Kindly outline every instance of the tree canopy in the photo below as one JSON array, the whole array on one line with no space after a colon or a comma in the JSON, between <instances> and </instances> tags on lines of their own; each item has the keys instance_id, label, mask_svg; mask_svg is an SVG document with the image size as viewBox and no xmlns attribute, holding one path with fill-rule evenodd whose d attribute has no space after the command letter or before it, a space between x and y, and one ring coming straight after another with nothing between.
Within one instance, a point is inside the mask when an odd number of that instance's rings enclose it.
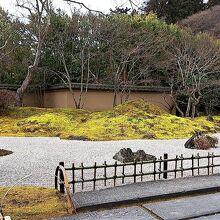
<instances>
[{"instance_id":1,"label":"tree canopy","mask_svg":"<svg viewBox=\"0 0 220 220\"><path fill-rule=\"evenodd\" d=\"M175 23L192 15L203 10L213 6L220 3L220 1L218 0L210 0L206 3L202 0L154 0L144 1L142 8L143 6L143 11L148 14L148 13L152 12L157 14L158 18L164 19L166 22L171 23Z\"/></svg>"},{"instance_id":2,"label":"tree canopy","mask_svg":"<svg viewBox=\"0 0 220 220\"><path fill-rule=\"evenodd\" d=\"M207 34L200 33L194 34L190 29L183 29L173 24L169 24L158 18L156 14L151 12L146 15L113 13L107 16L90 12L83 14L75 10L70 16L61 10L56 10L44 0L46 8L42 12L35 9L30 9L30 14L26 22L12 17L0 9L0 27L1 31L0 40L0 58L0 84L22 84L23 88L18 91L23 94L32 81L44 87L62 83L70 90L76 107L82 109L88 89L88 84L110 84L114 89L113 106L116 102L115 97L120 93L122 102L128 99L131 86L170 86L170 94L180 114L184 116L194 116L204 101L204 97L213 97L207 87L215 86L214 80L219 78L220 64L220 43ZM80 97L76 99L74 91L74 83L80 83ZM179 1L171 1L167 5L169 11L175 10ZM200 1L194 1L191 12L195 11L204 4ZM185 3L192 4L192 1L183 1L179 5L184 8L191 7ZM183 9L176 17L168 18L176 20L180 16L187 16Z\"/></svg>"}]
</instances>

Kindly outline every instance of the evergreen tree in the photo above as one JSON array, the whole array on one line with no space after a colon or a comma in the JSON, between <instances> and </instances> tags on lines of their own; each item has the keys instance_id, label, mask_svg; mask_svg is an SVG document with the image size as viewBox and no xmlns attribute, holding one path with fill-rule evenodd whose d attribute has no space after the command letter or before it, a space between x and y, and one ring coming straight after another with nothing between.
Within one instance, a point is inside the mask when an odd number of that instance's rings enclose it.
<instances>
[{"instance_id":1,"label":"evergreen tree","mask_svg":"<svg viewBox=\"0 0 220 220\"><path fill-rule=\"evenodd\" d=\"M174 23L202 10L205 8L205 3L203 3L203 0L153 0L149 0L148 2L144 2L144 10L147 14L151 11L152 11L157 14L158 17L163 19L167 22L170 23Z\"/></svg>"}]
</instances>

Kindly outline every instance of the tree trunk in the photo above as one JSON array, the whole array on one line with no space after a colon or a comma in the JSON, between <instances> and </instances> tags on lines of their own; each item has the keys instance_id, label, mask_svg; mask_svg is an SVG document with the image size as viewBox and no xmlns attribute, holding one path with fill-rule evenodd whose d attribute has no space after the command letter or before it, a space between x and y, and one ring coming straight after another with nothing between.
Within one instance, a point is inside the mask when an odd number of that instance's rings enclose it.
<instances>
[{"instance_id":1,"label":"tree trunk","mask_svg":"<svg viewBox=\"0 0 220 220\"><path fill-rule=\"evenodd\" d=\"M184 117L184 113L183 112L178 105L176 100L174 96L173 97L173 93L172 92L170 96L173 101L173 103L174 103L177 110L181 115L181 117Z\"/></svg>"},{"instance_id":2,"label":"tree trunk","mask_svg":"<svg viewBox=\"0 0 220 220\"><path fill-rule=\"evenodd\" d=\"M19 86L21 87L17 89L17 94L20 100L22 100L24 94L28 87L31 83L33 78L34 71L34 67L33 66L29 66L28 69L28 74L26 76L25 80L23 81L21 86Z\"/></svg>"},{"instance_id":3,"label":"tree trunk","mask_svg":"<svg viewBox=\"0 0 220 220\"><path fill-rule=\"evenodd\" d=\"M177 104L178 103L175 104L176 108L181 115L181 117L185 117L184 116L183 110L182 112L181 110Z\"/></svg>"},{"instance_id":4,"label":"tree trunk","mask_svg":"<svg viewBox=\"0 0 220 220\"><path fill-rule=\"evenodd\" d=\"M190 115L190 113L192 102L191 101L191 97L190 96L188 100L187 109L185 115L187 117L191 116Z\"/></svg>"},{"instance_id":5,"label":"tree trunk","mask_svg":"<svg viewBox=\"0 0 220 220\"><path fill-rule=\"evenodd\" d=\"M128 101L131 93L131 90L129 88L128 91L127 90L125 101Z\"/></svg>"},{"instance_id":6,"label":"tree trunk","mask_svg":"<svg viewBox=\"0 0 220 220\"><path fill-rule=\"evenodd\" d=\"M30 84L31 84L33 77L35 71L38 66L41 54L41 50L42 42L40 34L39 33L38 46L37 44L37 49L33 65L30 65L28 68L28 72L25 79L22 83L21 87L17 89L17 94L21 101L22 103L22 100L23 96L27 89Z\"/></svg>"},{"instance_id":7,"label":"tree trunk","mask_svg":"<svg viewBox=\"0 0 220 220\"><path fill-rule=\"evenodd\" d=\"M117 91L115 89L114 93L113 102L113 106L114 108L117 104Z\"/></svg>"},{"instance_id":8,"label":"tree trunk","mask_svg":"<svg viewBox=\"0 0 220 220\"><path fill-rule=\"evenodd\" d=\"M194 102L192 105L192 111L191 118L195 119L193 118L195 118L196 108L196 104Z\"/></svg>"},{"instance_id":9,"label":"tree trunk","mask_svg":"<svg viewBox=\"0 0 220 220\"><path fill-rule=\"evenodd\" d=\"M196 112L196 107L200 102L201 96L199 96L196 98L194 93L192 104L192 112L191 117L194 118L195 118Z\"/></svg>"}]
</instances>

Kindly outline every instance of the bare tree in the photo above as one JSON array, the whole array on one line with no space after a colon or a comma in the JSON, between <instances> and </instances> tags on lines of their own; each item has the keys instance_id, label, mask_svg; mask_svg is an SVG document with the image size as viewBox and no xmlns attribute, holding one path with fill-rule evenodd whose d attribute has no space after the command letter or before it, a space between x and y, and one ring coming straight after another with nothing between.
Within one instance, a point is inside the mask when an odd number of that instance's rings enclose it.
<instances>
[{"instance_id":1,"label":"bare tree","mask_svg":"<svg viewBox=\"0 0 220 220\"><path fill-rule=\"evenodd\" d=\"M177 73L173 73L172 77L170 77L171 89L171 94L176 103L177 110L181 113L182 116L190 117L194 118L196 113L196 109L202 98L204 89L210 86L216 81L212 80L219 75L220 71L219 65L220 63L220 49L217 43L213 39L208 36L204 34L194 36L186 35L173 47L172 55L173 63L177 68ZM187 103L185 112L179 107L178 102L178 96L185 96L187 99Z\"/></svg>"},{"instance_id":2,"label":"bare tree","mask_svg":"<svg viewBox=\"0 0 220 220\"><path fill-rule=\"evenodd\" d=\"M31 60L28 67L27 74L21 86L17 90L16 92L5 90L0 91L1 100L2 106L5 107L12 105L22 105L22 99L24 94L31 82L34 74L37 70L39 63L42 51L42 47L46 34L47 36L47 31L50 24L50 10L51 4L50 0L16 0L16 4L22 11L24 17L23 9L27 12L28 18L27 26L28 24L31 29L30 33L32 40L31 48L33 52L34 59L32 63ZM4 48L7 44L7 39L3 46ZM3 97L5 93L5 97ZM22 18L25 19L25 17Z\"/></svg>"},{"instance_id":3,"label":"bare tree","mask_svg":"<svg viewBox=\"0 0 220 220\"><path fill-rule=\"evenodd\" d=\"M105 52L105 56L108 57L109 63L107 71L109 72L109 77L114 88L113 102L113 106L117 105L118 101L117 99L120 94L121 96L121 102L126 101L129 97L132 87L134 86L149 73L150 67L154 65L156 60L155 56L159 53L159 48L163 40L161 37L159 31L156 36L152 31L147 29L145 25L136 24L140 26L134 29L132 23L135 22L131 16L126 16L124 17L119 17L113 18L114 21L109 20L105 27L101 27L103 30L104 41L107 45L108 50Z\"/></svg>"},{"instance_id":4,"label":"bare tree","mask_svg":"<svg viewBox=\"0 0 220 220\"><path fill-rule=\"evenodd\" d=\"M91 68L91 62L97 50L98 46L98 26L99 18L95 16L91 15L77 15L73 16L72 14L72 18L69 18L68 22L66 22L62 32L57 32L55 39L56 42L53 43L53 53L55 57L59 60L62 65L62 70L56 71L58 70L53 71L53 72L69 90L72 96L74 104L76 108L83 108L85 102L89 84L90 80L94 74L92 73ZM75 86L77 82L80 87L80 91L78 96L76 96L75 91Z\"/></svg>"},{"instance_id":5,"label":"bare tree","mask_svg":"<svg viewBox=\"0 0 220 220\"><path fill-rule=\"evenodd\" d=\"M90 12L91 13L96 13L100 14L105 15L104 13L98 10L92 9L87 6L87 5L80 1L70 0L63 0L64 2L71 3L81 6L81 8L83 8Z\"/></svg>"},{"instance_id":6,"label":"bare tree","mask_svg":"<svg viewBox=\"0 0 220 220\"><path fill-rule=\"evenodd\" d=\"M17 95L21 101L24 94L31 82L34 74L37 70L39 63L42 51L42 46L50 24L50 17L51 1L49 0L33 0L35 1L30 0L26 1L27 0L17 0L17 6L25 10L29 13L29 18L31 22L34 22L34 26L36 33L34 37L33 35L33 39L35 43L33 50L34 50L34 59L33 63L28 66L28 69L26 77L17 91Z\"/></svg>"}]
</instances>

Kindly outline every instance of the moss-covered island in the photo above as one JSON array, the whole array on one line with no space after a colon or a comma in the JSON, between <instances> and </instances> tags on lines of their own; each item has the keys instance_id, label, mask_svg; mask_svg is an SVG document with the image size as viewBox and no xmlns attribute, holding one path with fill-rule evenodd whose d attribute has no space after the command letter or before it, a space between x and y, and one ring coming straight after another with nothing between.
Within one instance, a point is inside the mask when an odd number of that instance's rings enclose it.
<instances>
[{"instance_id":1,"label":"moss-covered island","mask_svg":"<svg viewBox=\"0 0 220 220\"><path fill-rule=\"evenodd\" d=\"M68 215L67 208L66 198L53 189L48 188L36 187L16 187L11 189L5 198L3 202L3 209L4 215L10 215L12 219L19 220L36 220L45 219L53 217ZM9 188L7 187L0 187L0 198L2 198Z\"/></svg>"},{"instance_id":2,"label":"moss-covered island","mask_svg":"<svg viewBox=\"0 0 220 220\"><path fill-rule=\"evenodd\" d=\"M199 117L194 119L178 117L167 113L159 107L141 100L134 101L129 101L112 109L113 110L98 112L90 112L85 110L65 109L29 108L31 107L12 108L0 116L0 136L31 136L35 137L40 136L57 136L64 139L82 137L91 140L118 140L141 139L159 139L188 138L196 131L202 131L211 134L216 132L220 132L220 116L214 116L214 122L207 121L207 117Z\"/></svg>"}]
</instances>

